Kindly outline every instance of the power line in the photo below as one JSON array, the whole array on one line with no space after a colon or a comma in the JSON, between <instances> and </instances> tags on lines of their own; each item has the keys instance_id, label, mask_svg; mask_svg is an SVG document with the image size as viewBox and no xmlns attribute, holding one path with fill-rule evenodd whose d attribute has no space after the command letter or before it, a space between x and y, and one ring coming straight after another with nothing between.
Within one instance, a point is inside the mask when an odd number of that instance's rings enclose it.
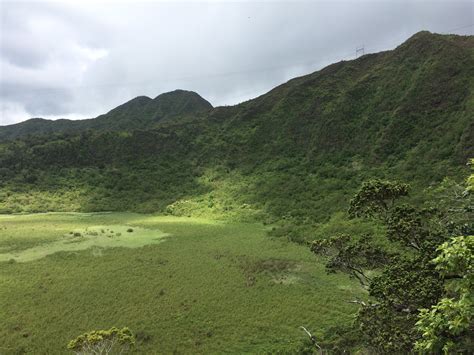
<instances>
[{"instance_id":1,"label":"power line","mask_svg":"<svg viewBox=\"0 0 474 355\"><path fill-rule=\"evenodd\" d=\"M460 27L455 28L447 30L441 33L448 34L446 33L451 33L455 31L472 27L474 27L474 23L471 23L471 24Z\"/></svg>"},{"instance_id":2,"label":"power line","mask_svg":"<svg viewBox=\"0 0 474 355\"><path fill-rule=\"evenodd\" d=\"M135 86L143 87L144 86L156 85L157 81L190 81L200 79L213 79L222 78L245 74L270 72L290 68L294 68L298 66L309 66L320 65L326 62L320 59L320 60L303 61L293 62L292 64L288 64L270 67L265 67L248 69L237 71L232 71L220 73L210 73L198 75L187 76L167 78L157 78L156 80L152 80L132 82L108 83L85 85L81 85L57 87L46 87L26 89L22 88L17 89L21 92L36 93L41 92L46 95L55 95L59 92L66 90L82 89L103 88L111 87L124 88ZM355 55L354 57L354 52L341 56L334 55L332 58L326 57L326 61L332 60L336 61L333 59L339 56L339 60L355 59L366 54L366 49L365 44L359 47L356 47ZM474 27L474 23L465 25L440 32L439 33L445 34L464 29ZM383 42L381 40L377 43L372 43L372 48Z\"/></svg>"}]
</instances>

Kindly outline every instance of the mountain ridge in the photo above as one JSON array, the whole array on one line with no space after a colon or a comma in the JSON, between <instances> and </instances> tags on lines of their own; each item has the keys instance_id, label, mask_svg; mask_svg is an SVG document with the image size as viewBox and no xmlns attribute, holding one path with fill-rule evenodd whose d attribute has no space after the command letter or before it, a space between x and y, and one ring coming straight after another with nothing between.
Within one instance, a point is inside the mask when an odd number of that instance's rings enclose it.
<instances>
[{"instance_id":1,"label":"mountain ridge","mask_svg":"<svg viewBox=\"0 0 474 355\"><path fill-rule=\"evenodd\" d=\"M112 109L106 113L93 118L78 120L70 120L66 119L50 120L42 118L34 118L18 123L4 126L0 126L0 141L5 140L10 140L23 137L30 134L68 133L90 129L101 130L122 130L142 128L146 128L155 123L161 120L169 120L181 116L196 114L207 110L212 109L212 105L195 92L177 89L166 93L163 93L152 99L146 96L138 96Z\"/></svg>"},{"instance_id":2,"label":"mountain ridge","mask_svg":"<svg viewBox=\"0 0 474 355\"><path fill-rule=\"evenodd\" d=\"M195 92L181 89L177 89L169 92L162 93L153 99L143 95L138 96L94 118L79 120L70 120L66 119L50 120L42 118L34 118L11 125L0 126L0 140L9 140L33 133L37 134L39 132L30 132L28 125L41 130L40 125L45 125L44 133L73 131L77 129L107 129L106 125L97 123L97 120L103 120L113 127L107 128L114 130L122 130L142 128L150 128L144 123L149 120L159 121L153 109L149 107L147 112L146 106L151 106L162 98L184 94L195 101L196 110L184 110L184 112L160 112L164 118L170 118L182 115L190 115L215 108L210 103ZM262 97L271 96L273 92L284 88L294 82L309 80L316 74L328 74L347 63L366 60L372 57L413 50L422 51L432 49L433 42L454 44L444 39L454 36L459 40L470 36L444 35L435 34L428 31L420 31L411 36L403 43L394 49L380 52L367 54L356 59L347 61L343 60L329 65L315 72L291 79L277 86L266 93L242 103L224 107L237 107L244 103L257 101ZM118 113L120 121L127 121L123 116L129 114L139 116L143 125L120 125L113 128L114 122L117 118L109 119L110 116L114 116Z\"/></svg>"},{"instance_id":3,"label":"mountain ridge","mask_svg":"<svg viewBox=\"0 0 474 355\"><path fill-rule=\"evenodd\" d=\"M153 114L144 116L151 124L132 129L111 131L93 130L64 134L35 135L0 145L0 180L1 210L13 212L45 210L127 210L143 212L162 212L181 215L215 214L220 218L259 218L264 215L271 219L288 218L313 221L327 219L335 212L345 209L348 199L360 182L370 177L401 179L423 187L438 183L444 178L461 179L468 158L474 156L474 36L439 35L423 32L415 35L394 50L365 55L355 60L334 63L319 71L289 81L254 99L232 106L211 108L191 114L185 109L171 119L153 120ZM149 99L142 99L148 107Z\"/></svg>"}]
</instances>

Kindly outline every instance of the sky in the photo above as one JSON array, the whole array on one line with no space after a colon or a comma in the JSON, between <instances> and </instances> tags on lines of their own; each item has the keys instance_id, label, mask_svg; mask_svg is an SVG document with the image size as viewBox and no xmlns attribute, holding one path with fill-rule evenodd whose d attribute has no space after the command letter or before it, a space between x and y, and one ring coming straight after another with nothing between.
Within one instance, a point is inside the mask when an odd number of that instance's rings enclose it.
<instances>
[{"instance_id":1,"label":"sky","mask_svg":"<svg viewBox=\"0 0 474 355\"><path fill-rule=\"evenodd\" d=\"M77 119L95 117L137 96L144 95L154 98L161 93L177 89L196 91L215 106L232 105L258 96L289 79L316 71L331 63L355 58L357 48L363 46L366 53L392 49L420 30L442 33L474 34L474 2L450 0L440 1L415 0L339 1L212 1L208 2L148 1L0 1L0 126L15 123L34 117Z\"/></svg>"}]
</instances>

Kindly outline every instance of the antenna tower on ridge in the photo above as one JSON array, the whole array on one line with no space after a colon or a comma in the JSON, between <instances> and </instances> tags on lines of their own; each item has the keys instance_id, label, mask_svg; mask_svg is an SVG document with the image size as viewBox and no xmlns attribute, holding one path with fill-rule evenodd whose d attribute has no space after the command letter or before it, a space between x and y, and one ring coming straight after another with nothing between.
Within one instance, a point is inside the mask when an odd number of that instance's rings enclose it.
<instances>
[{"instance_id":1,"label":"antenna tower on ridge","mask_svg":"<svg viewBox=\"0 0 474 355\"><path fill-rule=\"evenodd\" d=\"M356 48L356 58L357 58L364 55L365 54L365 50L364 45L361 46Z\"/></svg>"}]
</instances>

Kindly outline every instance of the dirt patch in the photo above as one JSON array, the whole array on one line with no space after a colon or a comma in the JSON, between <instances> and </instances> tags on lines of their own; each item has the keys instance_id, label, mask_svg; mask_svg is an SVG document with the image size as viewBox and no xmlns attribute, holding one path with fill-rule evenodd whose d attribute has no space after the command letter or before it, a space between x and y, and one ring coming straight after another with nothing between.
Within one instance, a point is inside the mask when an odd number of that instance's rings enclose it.
<instances>
[{"instance_id":1,"label":"dirt patch","mask_svg":"<svg viewBox=\"0 0 474 355\"><path fill-rule=\"evenodd\" d=\"M265 275L270 277L275 283L284 284L289 284L296 283L300 278L294 274L300 269L300 265L296 262L292 260L280 259L268 259L252 260L245 256L239 256L237 259L237 263L244 273L247 286L253 286L257 281L258 275Z\"/></svg>"}]
</instances>

